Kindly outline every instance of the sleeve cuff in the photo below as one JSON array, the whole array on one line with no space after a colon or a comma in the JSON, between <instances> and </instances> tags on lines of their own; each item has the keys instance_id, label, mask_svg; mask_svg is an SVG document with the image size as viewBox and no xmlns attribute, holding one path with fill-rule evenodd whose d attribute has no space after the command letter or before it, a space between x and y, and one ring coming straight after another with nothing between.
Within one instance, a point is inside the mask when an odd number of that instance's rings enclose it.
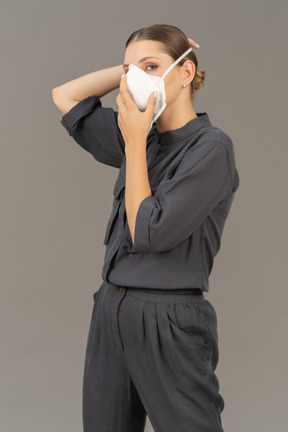
<instances>
[{"instance_id":1,"label":"sleeve cuff","mask_svg":"<svg viewBox=\"0 0 288 432\"><path fill-rule=\"evenodd\" d=\"M62 116L61 123L66 129L70 136L72 135L74 126L75 126L79 119L92 112L96 106L102 107L102 104L100 98L96 96L92 95L93 96L89 96L76 104L66 113Z\"/></svg>"}]
</instances>

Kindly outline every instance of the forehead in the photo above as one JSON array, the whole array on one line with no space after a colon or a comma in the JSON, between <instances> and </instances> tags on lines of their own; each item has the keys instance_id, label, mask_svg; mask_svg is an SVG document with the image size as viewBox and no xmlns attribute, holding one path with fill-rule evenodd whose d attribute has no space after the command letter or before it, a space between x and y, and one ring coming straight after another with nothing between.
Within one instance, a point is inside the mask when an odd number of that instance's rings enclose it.
<instances>
[{"instance_id":1,"label":"forehead","mask_svg":"<svg viewBox=\"0 0 288 432\"><path fill-rule=\"evenodd\" d=\"M157 41L145 40L140 41L135 41L130 43L126 49L124 59L124 63L127 64L134 63L145 57L156 57L162 59L169 58L169 56L162 51L163 47L161 43Z\"/></svg>"}]
</instances>

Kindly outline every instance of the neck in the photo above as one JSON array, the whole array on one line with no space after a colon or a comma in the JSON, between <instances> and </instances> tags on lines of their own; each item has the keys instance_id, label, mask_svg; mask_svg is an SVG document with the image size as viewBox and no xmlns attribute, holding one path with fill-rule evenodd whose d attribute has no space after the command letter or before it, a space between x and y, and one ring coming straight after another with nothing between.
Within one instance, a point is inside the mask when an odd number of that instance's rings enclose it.
<instances>
[{"instance_id":1,"label":"neck","mask_svg":"<svg viewBox=\"0 0 288 432\"><path fill-rule=\"evenodd\" d=\"M194 109L191 101L185 105L182 104L177 106L171 104L165 108L163 112L160 116L156 121L157 129L159 133L163 133L170 130L174 130L182 127L188 123L188 122L197 117L197 115Z\"/></svg>"}]
</instances>

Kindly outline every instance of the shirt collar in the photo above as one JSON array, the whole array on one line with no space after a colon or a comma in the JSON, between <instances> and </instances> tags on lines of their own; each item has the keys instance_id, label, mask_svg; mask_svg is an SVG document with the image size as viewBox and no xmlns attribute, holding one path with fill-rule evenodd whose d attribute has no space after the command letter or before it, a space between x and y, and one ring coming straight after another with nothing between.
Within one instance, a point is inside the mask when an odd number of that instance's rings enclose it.
<instances>
[{"instance_id":1,"label":"shirt collar","mask_svg":"<svg viewBox=\"0 0 288 432\"><path fill-rule=\"evenodd\" d=\"M212 126L208 115L206 112L198 113L196 112L197 117L193 119L180 128L173 130L169 130L162 133L159 133L157 130L156 122L153 123L153 128L155 132L157 132L158 137L158 141L161 146L171 144L181 140L192 135L196 132L203 127Z\"/></svg>"}]
</instances>

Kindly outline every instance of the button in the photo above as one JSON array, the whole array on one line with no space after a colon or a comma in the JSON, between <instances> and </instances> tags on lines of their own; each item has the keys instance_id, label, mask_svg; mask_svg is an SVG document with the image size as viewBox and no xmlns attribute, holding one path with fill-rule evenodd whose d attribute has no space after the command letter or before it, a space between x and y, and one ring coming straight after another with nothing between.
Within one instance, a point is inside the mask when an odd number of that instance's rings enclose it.
<instances>
[{"instance_id":1,"label":"button","mask_svg":"<svg viewBox=\"0 0 288 432\"><path fill-rule=\"evenodd\" d=\"M125 288L124 287L120 287L120 291L121 293L125 292Z\"/></svg>"}]
</instances>

